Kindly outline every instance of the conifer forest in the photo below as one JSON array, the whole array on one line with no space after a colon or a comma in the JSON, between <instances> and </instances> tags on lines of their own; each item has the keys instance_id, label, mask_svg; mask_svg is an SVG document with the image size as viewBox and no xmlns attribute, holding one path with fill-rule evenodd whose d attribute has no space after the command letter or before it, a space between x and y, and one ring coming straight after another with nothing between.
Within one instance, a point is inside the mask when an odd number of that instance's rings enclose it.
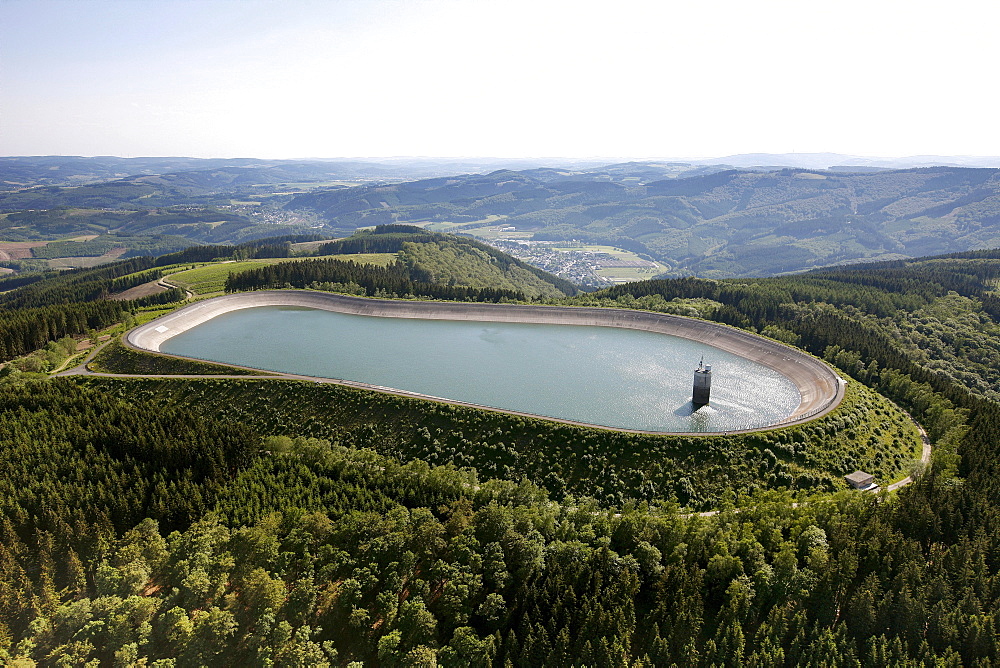
<instances>
[{"instance_id":1,"label":"conifer forest","mask_svg":"<svg viewBox=\"0 0 1000 668\"><path fill-rule=\"evenodd\" d=\"M157 258L138 257L71 271L26 271L0 278L0 553L0 664L15 666L830 666L992 666L1000 658L1000 251L981 251L833 268L775 278L649 280L587 293L457 237L394 227L315 247L312 257L293 257L295 239L273 239L236 246L200 246ZM226 254L231 259L271 258L274 263L228 274L226 292L294 287L387 297L605 306L681 314L735 326L801 348L833 365L849 384L843 405L816 421L742 435L657 436L624 434L356 389L275 378L126 349L116 338L126 329L181 304L186 292L175 287L135 299L108 299ZM849 489L842 476L858 468L877 469L887 479L913 478L899 490L870 493ZM112 337L90 368L111 375L50 375L84 361L73 343ZM387 267L351 261L355 253L397 253ZM916 421L932 445L930 461L922 463Z\"/></svg>"}]
</instances>

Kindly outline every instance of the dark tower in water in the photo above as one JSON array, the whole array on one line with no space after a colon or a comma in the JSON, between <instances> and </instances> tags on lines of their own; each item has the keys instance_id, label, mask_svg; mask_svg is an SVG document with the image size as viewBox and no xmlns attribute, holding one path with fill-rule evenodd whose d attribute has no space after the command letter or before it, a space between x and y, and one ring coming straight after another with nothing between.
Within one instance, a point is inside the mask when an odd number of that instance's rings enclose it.
<instances>
[{"instance_id":1,"label":"dark tower in water","mask_svg":"<svg viewBox=\"0 0 1000 668\"><path fill-rule=\"evenodd\" d=\"M711 385L711 365L704 365L703 356L698 366L695 370L694 375L692 403L697 407L703 406L708 404L710 399Z\"/></svg>"}]
</instances>

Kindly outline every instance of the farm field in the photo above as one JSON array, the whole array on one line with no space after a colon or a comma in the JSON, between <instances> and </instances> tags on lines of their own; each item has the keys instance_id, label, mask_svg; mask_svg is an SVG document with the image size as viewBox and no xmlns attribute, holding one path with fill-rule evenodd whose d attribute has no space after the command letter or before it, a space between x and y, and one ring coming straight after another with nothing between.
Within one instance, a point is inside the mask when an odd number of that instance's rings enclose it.
<instances>
[{"instance_id":1,"label":"farm field","mask_svg":"<svg viewBox=\"0 0 1000 668\"><path fill-rule=\"evenodd\" d=\"M0 261L6 261L18 259L32 258L32 248L42 246L49 242L39 241L30 241L18 242L0 241Z\"/></svg>"},{"instance_id":2,"label":"farm field","mask_svg":"<svg viewBox=\"0 0 1000 668\"><path fill-rule=\"evenodd\" d=\"M338 239L324 239L324 240L293 243L290 246L293 252L300 253L313 253L322 245Z\"/></svg>"},{"instance_id":3,"label":"farm field","mask_svg":"<svg viewBox=\"0 0 1000 668\"><path fill-rule=\"evenodd\" d=\"M199 295L218 293L224 290L226 280L230 274L288 261L307 261L317 258L309 257L301 258L280 258L239 261L227 261L203 264L192 269L186 269L169 274L169 282ZM328 258L349 260L359 263L386 266L396 258L394 253L374 253L372 254L360 254L324 256L324 259Z\"/></svg>"},{"instance_id":4,"label":"farm field","mask_svg":"<svg viewBox=\"0 0 1000 668\"><path fill-rule=\"evenodd\" d=\"M63 270L94 267L114 261L131 252L137 251L141 254L157 254L176 250L187 245L181 240L180 244L168 240L164 242L165 237L151 241L141 236L127 235L116 235L81 234L54 239L23 241L0 241L0 262L28 262L14 266L14 270L41 269Z\"/></svg>"},{"instance_id":5,"label":"farm field","mask_svg":"<svg viewBox=\"0 0 1000 668\"><path fill-rule=\"evenodd\" d=\"M658 272L668 270L668 265L658 262L652 262L641 257L635 252L609 245L584 244L569 242L556 242L552 247L557 250L565 252L581 252L598 253L613 256L614 260L626 262L647 263L655 264L659 268Z\"/></svg>"},{"instance_id":6,"label":"farm field","mask_svg":"<svg viewBox=\"0 0 1000 668\"><path fill-rule=\"evenodd\" d=\"M90 268L116 260L126 253L128 249L123 247L119 247L97 256L86 256L54 258L47 260L50 269L62 270L66 269L85 268Z\"/></svg>"},{"instance_id":7,"label":"farm field","mask_svg":"<svg viewBox=\"0 0 1000 668\"><path fill-rule=\"evenodd\" d=\"M492 214L478 221L468 222L452 222L448 221L415 223L414 225L435 232L451 232L460 231L458 228L466 228L461 231L485 238L486 236L479 233L482 229L499 234L498 229L505 226L502 222L508 217L503 215ZM467 227L479 223L485 228L471 228Z\"/></svg>"},{"instance_id":8,"label":"farm field","mask_svg":"<svg viewBox=\"0 0 1000 668\"><path fill-rule=\"evenodd\" d=\"M554 250L570 254L581 253L586 255L593 254L600 268L595 270L596 274L614 283L621 283L642 280L647 280L669 270L669 266L661 262L648 260L631 251L607 245L569 243L557 243L550 246Z\"/></svg>"},{"instance_id":9,"label":"farm field","mask_svg":"<svg viewBox=\"0 0 1000 668\"><path fill-rule=\"evenodd\" d=\"M188 269L169 274L168 279L170 283L199 295L223 292L226 280L230 273L243 271L273 264L283 261L285 259L259 259L244 261L227 261L203 264L192 269Z\"/></svg>"},{"instance_id":10,"label":"farm field","mask_svg":"<svg viewBox=\"0 0 1000 668\"><path fill-rule=\"evenodd\" d=\"M529 240L535 232L531 230L526 230L510 229L504 229L512 226L501 223L497 224L483 225L483 227L469 228L464 229L463 232L474 236L489 243L505 240Z\"/></svg>"},{"instance_id":11,"label":"farm field","mask_svg":"<svg viewBox=\"0 0 1000 668\"><path fill-rule=\"evenodd\" d=\"M0 262L5 262L37 258L39 262L47 263L48 268L57 270L92 267L115 260L125 253L128 249L122 247L110 249L106 252L92 255L80 256L52 257L61 253L47 253L49 246L62 248L68 250L73 250L73 244L82 244L94 240L98 235L83 235L64 239L49 241L22 241L16 242L0 241ZM46 249L36 253L33 249ZM9 273L14 270L9 270L1 273Z\"/></svg>"},{"instance_id":12,"label":"farm field","mask_svg":"<svg viewBox=\"0 0 1000 668\"><path fill-rule=\"evenodd\" d=\"M397 257L397 253L359 253L357 254L338 254L327 256L323 256L324 259L335 259L339 260L352 261L359 264L368 264L380 266L387 266L393 262Z\"/></svg>"}]
</instances>

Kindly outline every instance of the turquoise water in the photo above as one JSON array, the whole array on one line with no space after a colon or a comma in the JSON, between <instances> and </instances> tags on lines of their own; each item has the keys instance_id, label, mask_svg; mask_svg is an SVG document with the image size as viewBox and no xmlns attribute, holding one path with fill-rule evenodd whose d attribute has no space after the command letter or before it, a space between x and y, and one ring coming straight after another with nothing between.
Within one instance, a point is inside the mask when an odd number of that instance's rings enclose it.
<instances>
[{"instance_id":1,"label":"turquoise water","mask_svg":"<svg viewBox=\"0 0 1000 668\"><path fill-rule=\"evenodd\" d=\"M606 426L656 431L703 432L763 427L784 419L798 407L799 393L791 381L769 368L698 342L650 332L606 327L389 318L351 315L298 307L258 307L226 313L164 342L162 352L270 370L348 380L494 407ZM713 368L711 403L694 412L691 402L693 371L702 356Z\"/></svg>"}]
</instances>

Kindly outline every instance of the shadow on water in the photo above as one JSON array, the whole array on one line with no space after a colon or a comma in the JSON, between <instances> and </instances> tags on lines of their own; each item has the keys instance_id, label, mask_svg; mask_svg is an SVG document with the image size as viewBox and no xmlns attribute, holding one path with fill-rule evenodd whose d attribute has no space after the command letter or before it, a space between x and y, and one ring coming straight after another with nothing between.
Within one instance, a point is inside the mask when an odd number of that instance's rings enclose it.
<instances>
[{"instance_id":1,"label":"shadow on water","mask_svg":"<svg viewBox=\"0 0 1000 668\"><path fill-rule=\"evenodd\" d=\"M707 404L705 405L695 406L692 401L689 401L678 408L672 413L679 417L689 417L700 411L707 409L711 410Z\"/></svg>"},{"instance_id":2,"label":"shadow on water","mask_svg":"<svg viewBox=\"0 0 1000 668\"><path fill-rule=\"evenodd\" d=\"M676 416L684 418L690 418L690 431L697 432L714 431L711 427L712 415L716 415L720 412L710 404L695 405L692 401L689 401L678 408L672 413Z\"/></svg>"}]
</instances>

